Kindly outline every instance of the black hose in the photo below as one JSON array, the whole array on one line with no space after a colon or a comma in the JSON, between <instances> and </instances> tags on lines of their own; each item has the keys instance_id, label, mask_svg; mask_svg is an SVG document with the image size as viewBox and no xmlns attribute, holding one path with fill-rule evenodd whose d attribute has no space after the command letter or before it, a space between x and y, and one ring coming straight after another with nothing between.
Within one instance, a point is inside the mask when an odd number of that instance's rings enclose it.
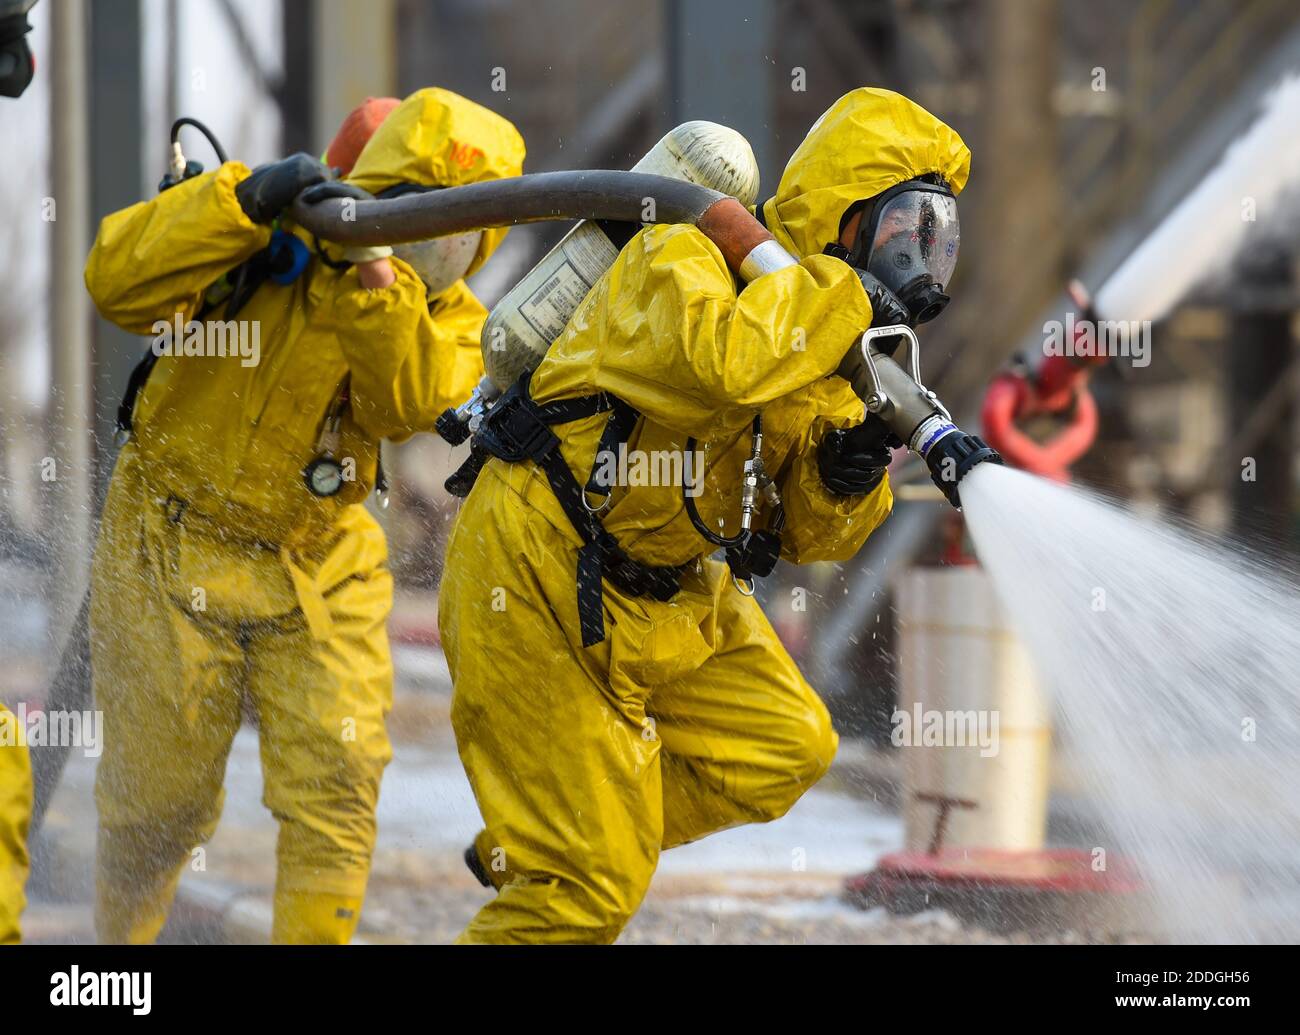
<instances>
[{"instance_id":1,"label":"black hose","mask_svg":"<svg viewBox=\"0 0 1300 1035\"><path fill-rule=\"evenodd\" d=\"M744 530L733 536L727 536L713 531L703 521L694 499L683 480L682 495L685 510L696 531L712 545L729 549L742 548L745 544L749 534ZM686 456L695 456L697 440L693 437L689 437L685 446ZM761 415L756 415L752 423L751 434L756 436L761 434ZM703 470L700 473L702 485Z\"/></svg>"},{"instance_id":2,"label":"black hose","mask_svg":"<svg viewBox=\"0 0 1300 1035\"><path fill-rule=\"evenodd\" d=\"M728 195L671 177L612 170L586 170L531 174L383 200L365 201L337 198L323 200L312 205L297 200L291 212L298 224L323 239L347 245L378 245L403 243L478 230L540 221L592 219L637 223L696 223L706 210Z\"/></svg>"},{"instance_id":3,"label":"black hose","mask_svg":"<svg viewBox=\"0 0 1300 1035\"><path fill-rule=\"evenodd\" d=\"M212 130L200 121L191 117L180 117L174 121L171 128L170 139L173 144L178 142L180 129L187 125L196 129L204 135L212 148L220 164L225 164L228 160L227 154Z\"/></svg>"}]
</instances>

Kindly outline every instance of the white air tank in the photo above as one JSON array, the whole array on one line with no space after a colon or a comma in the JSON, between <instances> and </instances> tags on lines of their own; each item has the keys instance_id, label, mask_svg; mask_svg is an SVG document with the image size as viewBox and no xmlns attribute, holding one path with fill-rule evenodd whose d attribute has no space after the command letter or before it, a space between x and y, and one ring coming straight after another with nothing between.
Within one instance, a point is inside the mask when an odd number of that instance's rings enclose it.
<instances>
[{"instance_id":1,"label":"white air tank","mask_svg":"<svg viewBox=\"0 0 1300 1035\"><path fill-rule=\"evenodd\" d=\"M498 389L504 391L526 371L534 369L592 287L617 258L619 248L595 221L581 221L494 306L484 325L480 341L486 372ZM747 206L756 203L760 173L751 148L740 132L708 121L691 121L672 129L634 166L632 171L681 179L731 195Z\"/></svg>"}]
</instances>

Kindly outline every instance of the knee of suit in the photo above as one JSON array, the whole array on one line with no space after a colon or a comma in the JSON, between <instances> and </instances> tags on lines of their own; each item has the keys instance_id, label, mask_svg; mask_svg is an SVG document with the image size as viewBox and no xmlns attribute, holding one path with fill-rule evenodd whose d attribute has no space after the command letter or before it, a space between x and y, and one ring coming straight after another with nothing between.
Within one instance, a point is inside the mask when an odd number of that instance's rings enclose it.
<instances>
[{"instance_id":1,"label":"knee of suit","mask_svg":"<svg viewBox=\"0 0 1300 1035\"><path fill-rule=\"evenodd\" d=\"M593 895L591 888L583 888L588 904L588 916L591 922L589 930L591 942L613 943L640 907L653 875L653 868L642 874L625 874L616 887L602 889Z\"/></svg>"},{"instance_id":2,"label":"knee of suit","mask_svg":"<svg viewBox=\"0 0 1300 1035\"><path fill-rule=\"evenodd\" d=\"M277 844L278 886L289 892L322 893L356 896L364 894L377 835L375 811L378 786L376 782L373 793L355 794L337 794L329 792L305 793L287 808L272 807L281 825Z\"/></svg>"},{"instance_id":3,"label":"knee of suit","mask_svg":"<svg viewBox=\"0 0 1300 1035\"><path fill-rule=\"evenodd\" d=\"M171 816L156 818L148 823L125 825L101 823L98 831L97 856L100 872L107 874L120 873L126 878L143 873L161 872L181 864L201 845L210 839L216 829L221 811L221 796L211 805Z\"/></svg>"},{"instance_id":4,"label":"knee of suit","mask_svg":"<svg viewBox=\"0 0 1300 1035\"><path fill-rule=\"evenodd\" d=\"M780 747L783 763L775 773L776 779L758 804L764 820L773 820L785 815L801 796L826 774L838 749L838 736L834 731L829 712L819 698L813 697L805 708L787 717Z\"/></svg>"},{"instance_id":5,"label":"knee of suit","mask_svg":"<svg viewBox=\"0 0 1300 1035\"><path fill-rule=\"evenodd\" d=\"M275 743L272 747L262 746L265 778L264 802L277 816L300 820L309 825L372 819L384 770L393 755L383 724L357 721L353 724L345 719L337 727L323 722L320 727L297 733L286 743Z\"/></svg>"}]
</instances>

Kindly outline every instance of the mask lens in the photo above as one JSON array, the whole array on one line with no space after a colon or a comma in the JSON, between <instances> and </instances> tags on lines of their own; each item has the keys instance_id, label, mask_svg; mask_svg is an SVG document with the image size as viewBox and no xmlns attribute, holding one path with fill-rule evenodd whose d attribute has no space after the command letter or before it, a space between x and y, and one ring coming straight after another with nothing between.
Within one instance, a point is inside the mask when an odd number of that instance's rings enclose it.
<instances>
[{"instance_id":1,"label":"mask lens","mask_svg":"<svg viewBox=\"0 0 1300 1035\"><path fill-rule=\"evenodd\" d=\"M867 269L903 298L917 295L923 285L929 285L941 292L949 283L955 267L959 248L960 236L956 200L951 194L918 184L916 188L901 191L888 197L880 204L869 229L870 239L859 244L867 254Z\"/></svg>"}]
</instances>

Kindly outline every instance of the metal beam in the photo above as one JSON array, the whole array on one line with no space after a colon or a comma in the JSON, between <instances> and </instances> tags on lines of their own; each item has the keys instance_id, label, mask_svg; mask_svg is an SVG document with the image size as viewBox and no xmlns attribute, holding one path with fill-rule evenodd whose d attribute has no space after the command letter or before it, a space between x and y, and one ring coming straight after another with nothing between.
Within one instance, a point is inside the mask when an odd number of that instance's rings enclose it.
<instances>
[{"instance_id":1,"label":"metal beam","mask_svg":"<svg viewBox=\"0 0 1300 1035\"><path fill-rule=\"evenodd\" d=\"M315 146L322 149L347 114L369 96L391 96L397 91L396 45L396 0L369 0L365 4L351 0L315 0L311 30L315 43L313 78L314 106L313 125L322 138Z\"/></svg>"},{"instance_id":2,"label":"metal beam","mask_svg":"<svg viewBox=\"0 0 1300 1035\"><path fill-rule=\"evenodd\" d=\"M763 183L770 189L778 181L781 169L773 147L772 53L775 0L714 0L710 3L670 0L667 6L666 54L668 65L670 126L692 119L708 119L735 129L747 138L757 158Z\"/></svg>"},{"instance_id":3,"label":"metal beam","mask_svg":"<svg viewBox=\"0 0 1300 1035\"><path fill-rule=\"evenodd\" d=\"M53 550L50 590L52 642L60 643L87 586L92 522L91 456L92 378L89 343L89 306L81 274L87 250L89 205L86 102L87 76L87 5L85 0L61 0L51 6L51 175L55 206L51 228L50 342L51 358L51 456L56 464L50 511L51 541L67 548Z\"/></svg>"},{"instance_id":4,"label":"metal beam","mask_svg":"<svg viewBox=\"0 0 1300 1035\"><path fill-rule=\"evenodd\" d=\"M147 190L143 158L144 122L142 49L144 30L140 0L99 0L89 7L91 40L90 67L90 159L93 169L90 194L92 227L107 215L141 201ZM126 386L129 373L143 349L143 340L97 318L94 325L94 379L95 483L98 496L106 490L114 459L113 433L116 407ZM78 267L84 263L84 248Z\"/></svg>"}]
</instances>

